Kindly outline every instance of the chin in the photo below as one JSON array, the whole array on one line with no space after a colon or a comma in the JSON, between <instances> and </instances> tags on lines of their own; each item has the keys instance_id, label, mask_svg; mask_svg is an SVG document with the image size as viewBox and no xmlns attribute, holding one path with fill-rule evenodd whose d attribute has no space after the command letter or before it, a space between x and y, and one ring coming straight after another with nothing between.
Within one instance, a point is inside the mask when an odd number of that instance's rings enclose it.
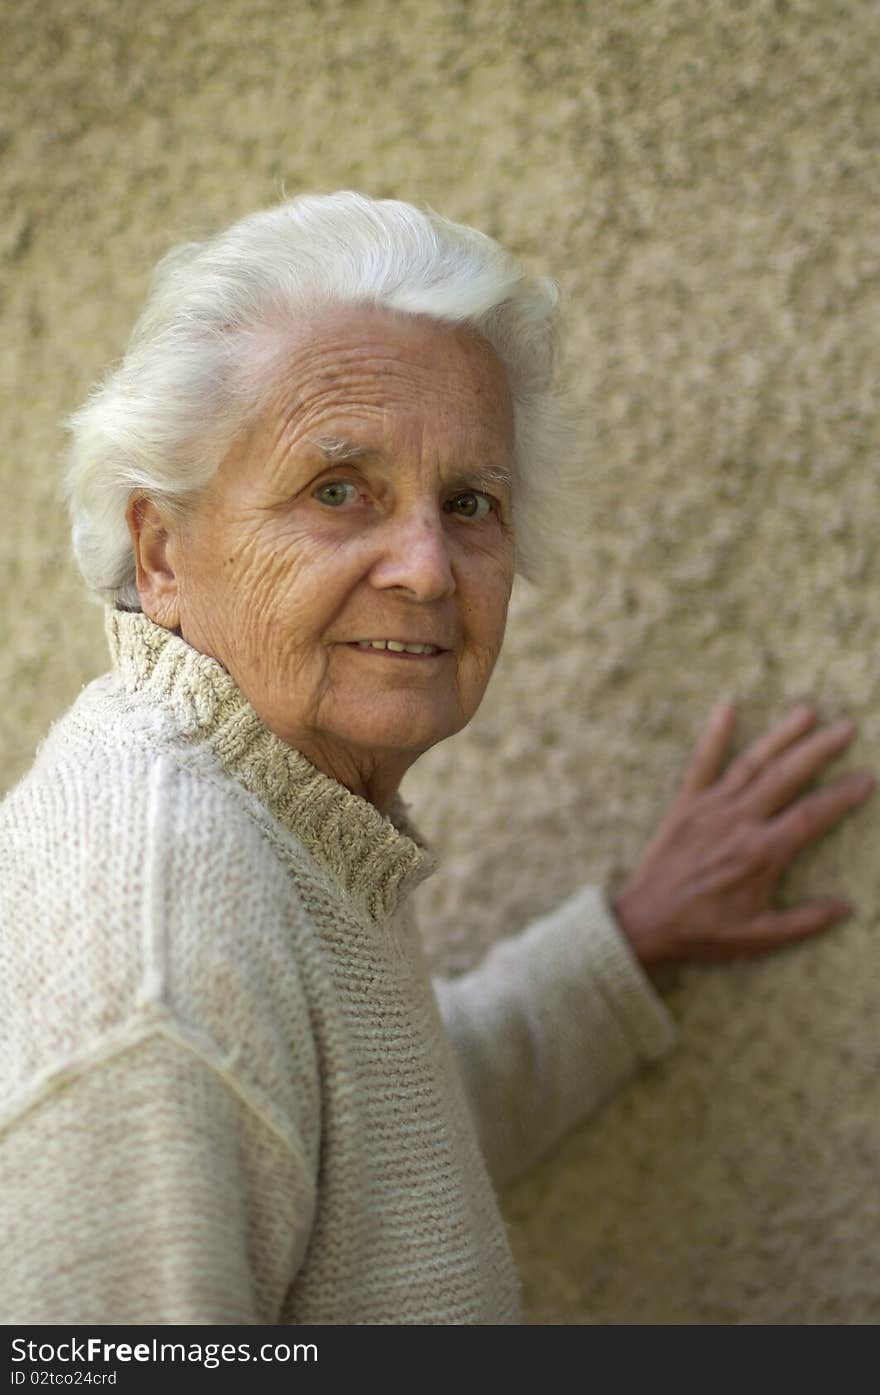
<instances>
[{"instance_id":1,"label":"chin","mask_svg":"<svg viewBox=\"0 0 880 1395\"><path fill-rule=\"evenodd\" d=\"M392 757L396 755L414 760L422 753L460 730L466 724L459 714L445 715L442 720L425 716L415 720L410 713L408 721L402 714L376 714L371 720L359 722L337 733L342 743L369 753L382 752Z\"/></svg>"},{"instance_id":2,"label":"chin","mask_svg":"<svg viewBox=\"0 0 880 1395\"><path fill-rule=\"evenodd\" d=\"M395 727L387 729L381 727L351 735L346 742L352 749L358 748L369 755L382 755L390 759L398 758L412 762L429 749L452 735L453 731L447 728L441 730L420 728L408 731Z\"/></svg>"}]
</instances>

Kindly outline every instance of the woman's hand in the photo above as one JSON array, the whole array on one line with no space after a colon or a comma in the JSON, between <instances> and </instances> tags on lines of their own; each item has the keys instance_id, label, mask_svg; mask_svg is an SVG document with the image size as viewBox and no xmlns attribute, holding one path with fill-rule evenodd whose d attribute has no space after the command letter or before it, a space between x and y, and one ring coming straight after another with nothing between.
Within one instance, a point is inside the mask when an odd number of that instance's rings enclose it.
<instances>
[{"instance_id":1,"label":"woman's hand","mask_svg":"<svg viewBox=\"0 0 880 1395\"><path fill-rule=\"evenodd\" d=\"M817 712L807 704L799 705L720 773L736 719L735 707L726 702L715 708L697 743L678 796L645 853L639 867L612 906L641 963L649 969L677 959L719 960L765 951L824 930L851 912L849 904L837 898L821 898L787 909L773 908L773 895L780 876L798 850L830 829L870 794L875 782L868 772L851 773L809 794L800 793L824 766L847 748L856 731L848 720L815 730Z\"/></svg>"}]
</instances>

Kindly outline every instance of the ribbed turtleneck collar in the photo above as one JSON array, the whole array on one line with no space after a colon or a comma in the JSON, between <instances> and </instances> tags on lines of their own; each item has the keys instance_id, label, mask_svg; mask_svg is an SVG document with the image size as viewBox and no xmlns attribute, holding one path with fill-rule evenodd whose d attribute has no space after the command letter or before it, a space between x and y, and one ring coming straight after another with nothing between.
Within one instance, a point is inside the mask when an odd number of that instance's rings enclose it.
<instances>
[{"instance_id":1,"label":"ribbed turtleneck collar","mask_svg":"<svg viewBox=\"0 0 880 1395\"><path fill-rule=\"evenodd\" d=\"M434 870L434 860L410 822L401 800L385 818L374 806L317 770L300 752L285 743L267 728L223 667L141 613L108 608L106 628L114 667L127 691L141 693L171 717L178 737L208 749L226 772L266 806L274 817L305 846L314 859L377 921L388 919L403 896Z\"/></svg>"}]
</instances>

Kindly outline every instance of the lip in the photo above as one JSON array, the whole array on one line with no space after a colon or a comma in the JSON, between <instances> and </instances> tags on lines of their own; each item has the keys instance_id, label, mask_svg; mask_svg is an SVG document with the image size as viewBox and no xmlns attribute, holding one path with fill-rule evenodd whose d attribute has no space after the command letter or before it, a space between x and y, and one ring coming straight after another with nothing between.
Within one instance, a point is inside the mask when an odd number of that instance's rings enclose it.
<instances>
[{"instance_id":1,"label":"lip","mask_svg":"<svg viewBox=\"0 0 880 1395\"><path fill-rule=\"evenodd\" d=\"M342 643L343 647L354 649L363 654L370 654L393 659L423 660L438 659L450 652L448 648L428 639L417 638L407 639L389 635L388 639L393 643L403 645L429 645L438 652L430 654L422 653L413 653L385 648L381 649L369 647L369 639L346 641Z\"/></svg>"}]
</instances>

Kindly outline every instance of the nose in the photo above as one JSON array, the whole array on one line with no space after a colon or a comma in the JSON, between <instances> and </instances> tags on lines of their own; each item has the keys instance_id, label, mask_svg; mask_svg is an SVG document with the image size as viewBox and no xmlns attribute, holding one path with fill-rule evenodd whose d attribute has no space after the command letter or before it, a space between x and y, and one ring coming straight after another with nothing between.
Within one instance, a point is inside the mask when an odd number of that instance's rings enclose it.
<instances>
[{"instance_id":1,"label":"nose","mask_svg":"<svg viewBox=\"0 0 880 1395\"><path fill-rule=\"evenodd\" d=\"M437 507L422 506L389 518L381 528L380 553L371 570L370 581L379 589L396 589L423 603L446 598L454 593L456 586L449 550L450 545L442 515Z\"/></svg>"}]
</instances>

